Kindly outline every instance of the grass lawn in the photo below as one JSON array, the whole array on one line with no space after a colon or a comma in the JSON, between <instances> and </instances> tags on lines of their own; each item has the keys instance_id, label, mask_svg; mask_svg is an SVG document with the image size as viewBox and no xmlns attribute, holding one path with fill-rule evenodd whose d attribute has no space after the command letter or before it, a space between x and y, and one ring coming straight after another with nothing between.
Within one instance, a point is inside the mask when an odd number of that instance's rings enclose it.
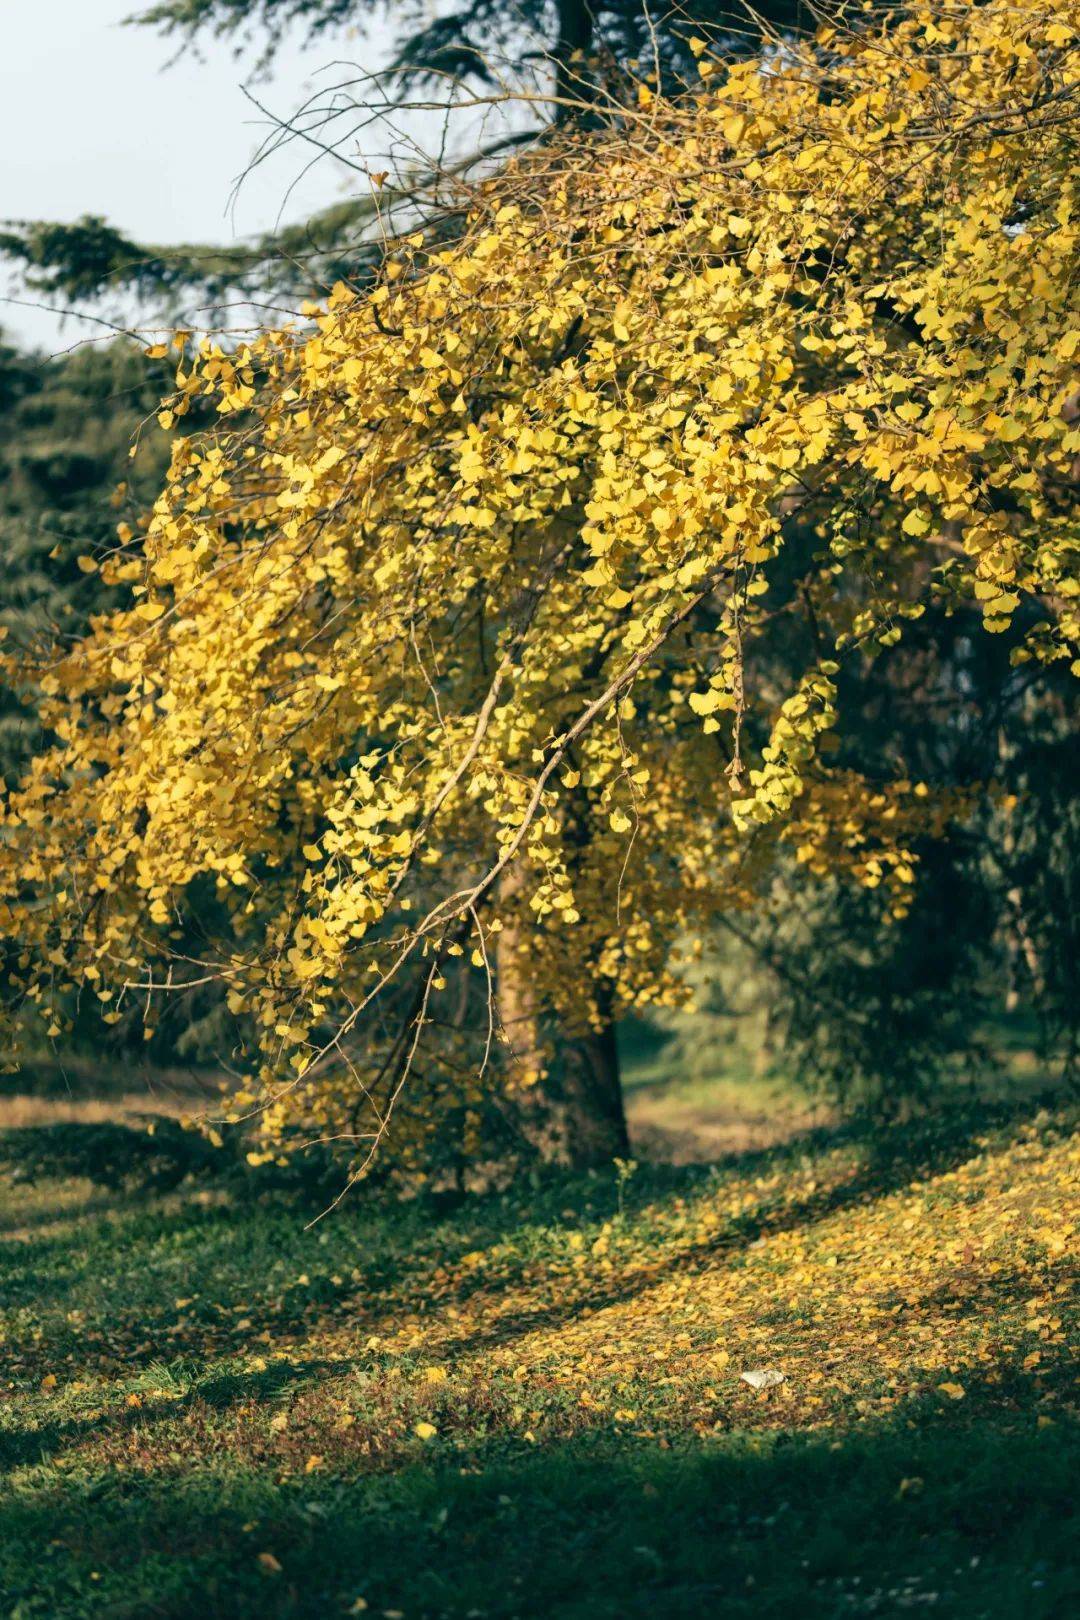
<instances>
[{"instance_id":1,"label":"grass lawn","mask_svg":"<svg viewBox=\"0 0 1080 1620\"><path fill-rule=\"evenodd\" d=\"M76 1179L3 1182L0 1374L0 1616L28 1617L397 1617L868 1616L1063 1617L1080 1612L1080 1424L1075 1402L1076 1287L1071 1245L1080 1211L1080 1138L1067 1108L968 1106L875 1136L833 1125L717 1161L547 1181L441 1213L429 1206L355 1201L307 1230L311 1212L295 1201L258 1202L212 1182L163 1194L121 1195ZM783 1373L781 1385L755 1391L739 1375L763 1367Z\"/></svg>"}]
</instances>

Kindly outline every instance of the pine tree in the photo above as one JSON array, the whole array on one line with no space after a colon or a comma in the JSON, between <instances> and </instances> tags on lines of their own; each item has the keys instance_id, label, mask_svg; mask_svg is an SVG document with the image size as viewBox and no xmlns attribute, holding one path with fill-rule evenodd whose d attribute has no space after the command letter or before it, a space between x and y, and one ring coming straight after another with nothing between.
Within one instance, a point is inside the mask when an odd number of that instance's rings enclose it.
<instances>
[{"instance_id":1,"label":"pine tree","mask_svg":"<svg viewBox=\"0 0 1080 1620\"><path fill-rule=\"evenodd\" d=\"M389 9L394 45L385 75L390 101L436 85L445 95L448 78L479 89L538 80L554 98L549 105L533 104L530 128L483 148L476 156L505 152L541 134L551 124L580 113L594 97L619 96L627 68L671 92L692 77L691 39L704 35L726 55L741 55L760 46L763 28L789 34L813 23L816 10L804 0L763 0L754 9L728 0L698 0L654 11L644 0L609 0L595 7L586 0L524 0L510 8L500 0L481 0L433 15L429 6L400 0ZM212 306L238 294L289 293L302 296L344 277L354 280L375 269L379 248L368 239L377 208L370 192L331 206L302 222L240 245L140 243L92 212L73 222L23 221L0 233L0 253L22 267L30 287L46 296L81 303L103 295L132 297L176 311L189 294ZM263 65L272 61L290 31L300 27L314 49L331 31L353 21L369 31L386 12L370 0L163 0L134 19L189 44L229 38L239 47L256 41Z\"/></svg>"},{"instance_id":2,"label":"pine tree","mask_svg":"<svg viewBox=\"0 0 1080 1620\"><path fill-rule=\"evenodd\" d=\"M47 360L0 343L0 554L5 572L0 614L6 645L32 652L52 645L59 654L85 631L91 615L116 601L97 574L88 575L79 568L77 557L115 547L117 521L140 514L161 478L167 457L156 433L136 462L129 462L128 451L140 424L152 415L169 375L160 363L147 362L140 346L122 338L103 346L81 347L67 355ZM0 696L0 775L12 779L42 737L28 693L5 689Z\"/></svg>"}]
</instances>

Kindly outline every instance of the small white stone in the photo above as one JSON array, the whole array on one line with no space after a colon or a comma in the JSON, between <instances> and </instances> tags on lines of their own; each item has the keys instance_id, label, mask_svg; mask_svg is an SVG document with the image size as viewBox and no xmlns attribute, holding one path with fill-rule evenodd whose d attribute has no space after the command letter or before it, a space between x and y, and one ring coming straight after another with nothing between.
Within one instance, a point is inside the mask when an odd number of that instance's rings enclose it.
<instances>
[{"instance_id":1,"label":"small white stone","mask_svg":"<svg viewBox=\"0 0 1080 1620\"><path fill-rule=\"evenodd\" d=\"M769 1389L780 1385L785 1381L785 1375L778 1370L770 1368L760 1368L742 1372L739 1376L741 1381L746 1383L755 1390Z\"/></svg>"}]
</instances>

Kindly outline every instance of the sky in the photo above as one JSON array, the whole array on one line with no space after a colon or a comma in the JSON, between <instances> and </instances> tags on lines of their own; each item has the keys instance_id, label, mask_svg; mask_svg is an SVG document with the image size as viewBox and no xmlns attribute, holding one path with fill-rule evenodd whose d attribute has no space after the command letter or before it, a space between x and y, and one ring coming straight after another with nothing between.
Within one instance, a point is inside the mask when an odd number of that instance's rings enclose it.
<instances>
[{"instance_id":1,"label":"sky","mask_svg":"<svg viewBox=\"0 0 1080 1620\"><path fill-rule=\"evenodd\" d=\"M140 0L0 0L0 219L74 219L85 213L99 214L135 238L150 242L231 241L275 227L289 186L305 162L296 146L287 149L245 179L233 208L229 195L267 130L267 123L243 95L245 80L269 111L287 117L318 84L333 84L342 74L328 65L343 56L368 68L379 64L387 40L344 31L307 42L298 34L279 55L269 78L254 80L255 51L236 59L232 42L206 38L198 55L189 48L169 67L178 45L148 29L121 26ZM80 322L0 302L0 328L25 345L54 351L95 330ZM285 203L282 222L298 220L342 196L356 174L330 159L319 161ZM27 296L0 266L0 294Z\"/></svg>"}]
</instances>

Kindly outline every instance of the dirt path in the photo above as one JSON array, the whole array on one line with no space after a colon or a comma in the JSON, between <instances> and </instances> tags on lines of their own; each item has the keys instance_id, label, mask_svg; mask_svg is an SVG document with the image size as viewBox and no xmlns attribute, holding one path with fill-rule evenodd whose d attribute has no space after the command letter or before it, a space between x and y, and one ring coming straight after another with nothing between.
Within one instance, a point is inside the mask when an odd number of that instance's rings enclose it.
<instances>
[{"instance_id":1,"label":"dirt path","mask_svg":"<svg viewBox=\"0 0 1080 1620\"><path fill-rule=\"evenodd\" d=\"M648 1086L630 1092L626 1103L632 1146L642 1158L679 1164L709 1162L729 1155L772 1147L831 1121L832 1113L826 1106L795 1106L785 1099L776 1107L755 1106L756 1099L740 1098L727 1086L719 1085L714 1088L698 1087L688 1094L681 1094L678 1087Z\"/></svg>"}]
</instances>

